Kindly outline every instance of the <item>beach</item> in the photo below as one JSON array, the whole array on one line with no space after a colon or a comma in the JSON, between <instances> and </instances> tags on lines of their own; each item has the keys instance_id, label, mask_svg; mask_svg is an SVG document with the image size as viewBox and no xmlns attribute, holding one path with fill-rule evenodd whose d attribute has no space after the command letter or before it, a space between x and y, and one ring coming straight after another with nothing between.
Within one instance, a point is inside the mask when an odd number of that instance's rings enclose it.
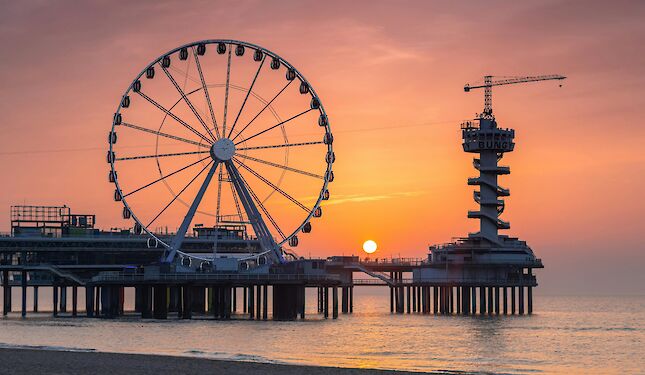
<instances>
[{"instance_id":1,"label":"beach","mask_svg":"<svg viewBox=\"0 0 645 375\"><path fill-rule=\"evenodd\" d=\"M165 373L182 374L191 374L202 373L236 375L271 374L290 375L302 374L315 375L323 375L340 374L344 375L393 374L416 374L411 372L363 369L290 365L217 360L198 358L134 354L125 354L94 352L83 352L48 350L22 349L0 349L0 374L83 374L106 375L129 374L156 375Z\"/></svg>"}]
</instances>

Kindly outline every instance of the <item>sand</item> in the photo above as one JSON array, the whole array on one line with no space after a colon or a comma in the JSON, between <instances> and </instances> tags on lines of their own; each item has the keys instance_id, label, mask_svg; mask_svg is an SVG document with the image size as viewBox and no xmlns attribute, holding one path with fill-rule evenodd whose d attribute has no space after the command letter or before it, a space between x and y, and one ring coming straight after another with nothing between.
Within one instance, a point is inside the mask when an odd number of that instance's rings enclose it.
<instances>
[{"instance_id":1,"label":"sand","mask_svg":"<svg viewBox=\"0 0 645 375\"><path fill-rule=\"evenodd\" d=\"M93 374L97 375L140 374L150 374L154 375L169 374L211 374L244 375L263 374L270 375L274 374L287 375L295 374L318 375L338 374L345 375L353 374L357 375L376 374L382 375L393 374L417 374L419 373L362 369L270 364L247 362L241 362L196 358L150 355L89 352L77 352L46 350L22 349L0 349L0 374Z\"/></svg>"}]
</instances>

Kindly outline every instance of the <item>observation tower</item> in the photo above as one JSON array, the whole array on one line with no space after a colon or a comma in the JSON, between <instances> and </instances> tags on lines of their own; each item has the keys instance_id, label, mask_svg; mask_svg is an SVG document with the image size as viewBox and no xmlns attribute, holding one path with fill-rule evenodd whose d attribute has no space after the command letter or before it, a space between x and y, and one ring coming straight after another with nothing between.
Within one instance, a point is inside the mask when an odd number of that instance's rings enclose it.
<instances>
[{"instance_id":1,"label":"observation tower","mask_svg":"<svg viewBox=\"0 0 645 375\"><path fill-rule=\"evenodd\" d=\"M505 208L504 197L510 196L510 191L498 184L498 177L510 174L510 167L499 165L505 153L514 151L514 129L500 127L493 114L492 105L492 87L497 86L549 80L562 80L567 77L559 75L545 75L541 76L511 77L496 79L492 76L485 76L482 84L463 86L466 92L480 88L484 88L484 110L474 119L461 124L463 151L476 154L472 164L480 175L468 179L468 185L478 187L473 193L474 201L479 205L479 209L468 211L467 217L479 220L479 231L461 237L450 243L430 246L429 258L426 266L413 272L414 283L433 285L441 290L439 294L451 296L456 286L458 303L462 312L477 311L476 289L479 289L479 313L499 313L500 297L499 292L503 291L503 311L507 314L507 298L510 287L512 313L515 312L516 293L518 298L518 313L524 314L524 290L527 292L528 313L532 313L532 288L538 285L532 269L544 267L525 241L498 232L510 228L510 223L499 218Z\"/></svg>"}]
</instances>

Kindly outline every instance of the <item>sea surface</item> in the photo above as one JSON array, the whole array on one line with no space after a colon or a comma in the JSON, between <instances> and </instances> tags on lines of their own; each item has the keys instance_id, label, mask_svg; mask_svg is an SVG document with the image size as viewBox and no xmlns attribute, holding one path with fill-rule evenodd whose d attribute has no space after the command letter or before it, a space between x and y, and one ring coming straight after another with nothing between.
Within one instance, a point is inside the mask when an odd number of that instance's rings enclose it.
<instances>
[{"instance_id":1,"label":"sea surface","mask_svg":"<svg viewBox=\"0 0 645 375\"><path fill-rule=\"evenodd\" d=\"M232 321L190 320L141 321L133 315L114 320L75 318L53 318L47 313L32 313L24 320L15 312L0 320L0 347L32 347L56 350L87 350L109 352L155 354L278 363L425 371L486 372L500 374L566 374L577 373L592 374L645 373L645 296L605 297L534 296L534 314L530 316L442 316L415 314L390 314L387 288L369 287L355 287L354 313L327 320L316 314L315 290L307 295L307 320L294 322L250 321L240 318ZM51 310L51 297L46 288L41 288L40 308ZM19 294L13 296L14 310L19 308ZM85 306L80 297L79 306Z\"/></svg>"}]
</instances>

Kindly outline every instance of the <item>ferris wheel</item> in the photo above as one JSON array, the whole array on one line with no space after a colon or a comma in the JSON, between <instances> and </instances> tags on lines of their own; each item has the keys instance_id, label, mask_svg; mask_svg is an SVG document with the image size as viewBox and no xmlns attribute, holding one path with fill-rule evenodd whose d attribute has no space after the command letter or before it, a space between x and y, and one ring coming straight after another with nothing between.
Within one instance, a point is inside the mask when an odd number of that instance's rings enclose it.
<instances>
[{"instance_id":1,"label":"ferris wheel","mask_svg":"<svg viewBox=\"0 0 645 375\"><path fill-rule=\"evenodd\" d=\"M332 168L335 158L332 146L333 138L327 115L320 99L311 85L298 70L278 55L257 45L233 40L205 40L177 47L155 59L139 73L125 91L115 113L109 134L107 160L110 165L109 180L115 185L114 200L123 203L123 219L134 219L134 233L147 233L154 241L167 249L163 261L173 263L178 253L186 255L181 246L191 227L212 228L216 242L221 228L234 228L242 239L257 239L262 253L273 262L285 262L286 247L297 247L300 233L312 232L312 219L322 217L321 203L329 198L328 184L334 180Z\"/></svg>"}]
</instances>

